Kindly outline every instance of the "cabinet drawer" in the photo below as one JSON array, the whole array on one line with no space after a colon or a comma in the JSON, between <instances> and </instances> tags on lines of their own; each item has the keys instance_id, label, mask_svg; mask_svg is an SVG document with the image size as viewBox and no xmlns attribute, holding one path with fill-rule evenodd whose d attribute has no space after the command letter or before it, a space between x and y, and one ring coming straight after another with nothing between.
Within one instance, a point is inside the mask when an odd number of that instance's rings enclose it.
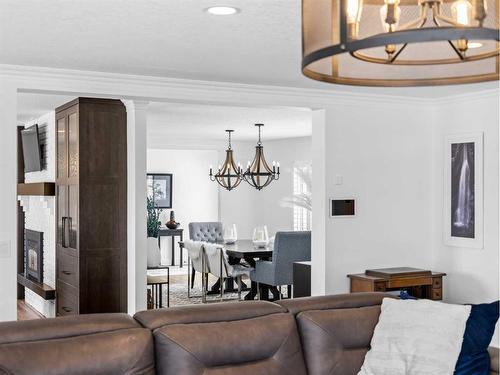
<instances>
[{"instance_id":1,"label":"cabinet drawer","mask_svg":"<svg viewBox=\"0 0 500 375\"><path fill-rule=\"evenodd\" d=\"M438 278L433 278L433 287L434 289L438 289L442 288L442 278L440 277Z\"/></svg>"},{"instance_id":2,"label":"cabinet drawer","mask_svg":"<svg viewBox=\"0 0 500 375\"><path fill-rule=\"evenodd\" d=\"M67 284L60 280L57 280L57 316L72 315L78 315L78 296L79 292L78 289L71 286Z\"/></svg>"},{"instance_id":3,"label":"cabinet drawer","mask_svg":"<svg viewBox=\"0 0 500 375\"><path fill-rule=\"evenodd\" d=\"M79 283L79 275L78 258L64 253L59 251L57 259L57 279L58 279L78 289Z\"/></svg>"},{"instance_id":4,"label":"cabinet drawer","mask_svg":"<svg viewBox=\"0 0 500 375\"><path fill-rule=\"evenodd\" d=\"M442 300L442 289L433 289L432 292L432 300Z\"/></svg>"},{"instance_id":5,"label":"cabinet drawer","mask_svg":"<svg viewBox=\"0 0 500 375\"><path fill-rule=\"evenodd\" d=\"M428 285L432 285L432 278L430 277L408 277L410 278L405 278L390 280L388 282L388 287L391 288L402 288L414 286Z\"/></svg>"}]
</instances>

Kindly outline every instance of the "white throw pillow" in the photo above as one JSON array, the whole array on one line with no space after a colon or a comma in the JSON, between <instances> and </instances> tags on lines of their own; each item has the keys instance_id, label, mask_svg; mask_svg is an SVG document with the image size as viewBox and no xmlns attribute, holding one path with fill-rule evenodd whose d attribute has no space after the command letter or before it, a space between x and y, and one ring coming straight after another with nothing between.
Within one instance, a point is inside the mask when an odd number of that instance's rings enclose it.
<instances>
[{"instance_id":1,"label":"white throw pillow","mask_svg":"<svg viewBox=\"0 0 500 375\"><path fill-rule=\"evenodd\" d=\"M467 320L470 314L470 306L448 304L427 300L400 300L385 298L382 303L379 321L375 328L371 343L371 348L365 358L364 363L358 375L452 375L460 352Z\"/></svg>"}]
</instances>

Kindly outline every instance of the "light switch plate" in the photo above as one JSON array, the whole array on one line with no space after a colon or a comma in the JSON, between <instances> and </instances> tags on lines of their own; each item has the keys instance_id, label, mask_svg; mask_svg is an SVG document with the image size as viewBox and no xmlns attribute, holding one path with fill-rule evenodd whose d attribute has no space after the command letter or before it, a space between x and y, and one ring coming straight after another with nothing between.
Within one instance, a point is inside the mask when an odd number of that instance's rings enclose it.
<instances>
[{"instance_id":1,"label":"light switch plate","mask_svg":"<svg viewBox=\"0 0 500 375\"><path fill-rule=\"evenodd\" d=\"M11 256L11 242L8 240L3 240L5 241L0 241L0 258L10 258Z\"/></svg>"}]
</instances>

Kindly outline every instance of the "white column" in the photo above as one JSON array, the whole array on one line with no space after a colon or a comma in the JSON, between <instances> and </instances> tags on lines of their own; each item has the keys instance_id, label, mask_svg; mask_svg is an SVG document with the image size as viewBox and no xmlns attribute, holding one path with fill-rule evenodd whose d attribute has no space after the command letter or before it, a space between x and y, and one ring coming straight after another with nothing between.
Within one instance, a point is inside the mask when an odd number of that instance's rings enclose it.
<instances>
[{"instance_id":1,"label":"white column","mask_svg":"<svg viewBox=\"0 0 500 375\"><path fill-rule=\"evenodd\" d=\"M312 176L313 180L312 187L312 198L313 203L312 212L312 249L311 257L312 261L311 274L311 295L324 295L326 291L326 223L329 217L328 206L328 200L326 194L326 125L325 110L316 110L312 112Z\"/></svg>"},{"instance_id":2,"label":"white column","mask_svg":"<svg viewBox=\"0 0 500 375\"><path fill-rule=\"evenodd\" d=\"M1 132L0 143L0 321L17 320L17 222L16 218L17 210L17 199L16 195L17 183L17 132L16 128L17 120L17 88L0 76L0 128Z\"/></svg>"},{"instance_id":3,"label":"white column","mask_svg":"<svg viewBox=\"0 0 500 375\"><path fill-rule=\"evenodd\" d=\"M131 101L124 101L127 111L127 163L128 167L127 176L127 198L128 265L128 313L133 314L137 311L146 310L147 300L146 284L147 274L147 245L146 208L147 186L146 180L147 168L147 102Z\"/></svg>"}]
</instances>

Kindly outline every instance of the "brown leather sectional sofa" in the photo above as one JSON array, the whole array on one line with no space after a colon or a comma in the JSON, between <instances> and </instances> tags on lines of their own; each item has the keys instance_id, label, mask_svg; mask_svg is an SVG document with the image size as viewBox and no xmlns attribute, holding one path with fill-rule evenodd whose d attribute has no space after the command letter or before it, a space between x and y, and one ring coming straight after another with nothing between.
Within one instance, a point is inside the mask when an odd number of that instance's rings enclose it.
<instances>
[{"instance_id":1,"label":"brown leather sectional sofa","mask_svg":"<svg viewBox=\"0 0 500 375\"><path fill-rule=\"evenodd\" d=\"M385 295L381 293L360 293L353 294L286 300L276 303L259 301L201 305L140 312L132 318L123 314L85 315L42 320L0 323L0 374L29 375L145 375L153 374L180 375L203 374L215 375L236 374L273 374L356 375L361 366L380 312L380 305ZM492 374L498 374L498 350L492 350Z\"/></svg>"}]
</instances>

